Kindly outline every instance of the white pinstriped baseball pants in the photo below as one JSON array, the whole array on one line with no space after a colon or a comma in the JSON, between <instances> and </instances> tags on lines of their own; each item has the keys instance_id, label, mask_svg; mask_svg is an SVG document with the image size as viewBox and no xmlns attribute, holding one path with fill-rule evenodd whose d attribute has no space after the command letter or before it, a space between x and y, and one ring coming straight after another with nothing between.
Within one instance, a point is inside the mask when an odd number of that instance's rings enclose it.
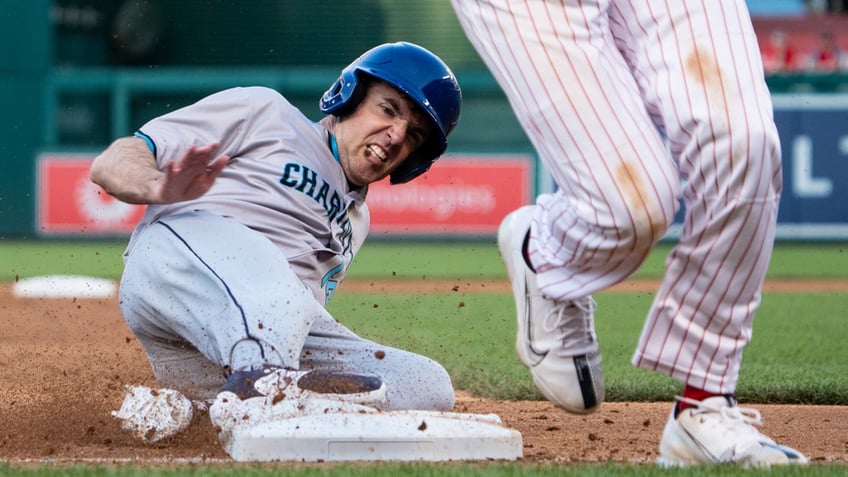
<instances>
[{"instance_id":1,"label":"white pinstriped baseball pants","mask_svg":"<svg viewBox=\"0 0 848 477\"><path fill-rule=\"evenodd\" d=\"M681 239L667 258L665 277L650 310L632 364L665 373L685 383L717 393L735 392L743 348L748 343L772 249L781 183L780 148L756 39L744 1L656 0L543 1L539 0L452 0L464 30L504 90L518 118L559 187L556 193L540 196L531 231L530 252L544 294L556 299L570 299L596 292L627 278L639 267L670 224L682 198L687 209Z\"/></svg>"}]
</instances>

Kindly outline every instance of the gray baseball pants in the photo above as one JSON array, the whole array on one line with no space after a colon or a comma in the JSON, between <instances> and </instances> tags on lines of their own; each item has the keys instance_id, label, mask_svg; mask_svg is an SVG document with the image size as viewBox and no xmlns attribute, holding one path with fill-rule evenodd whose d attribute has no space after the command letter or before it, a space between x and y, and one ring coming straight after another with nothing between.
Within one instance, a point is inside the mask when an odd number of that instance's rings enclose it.
<instances>
[{"instance_id":1,"label":"gray baseball pants","mask_svg":"<svg viewBox=\"0 0 848 477\"><path fill-rule=\"evenodd\" d=\"M293 272L280 249L264 236L233 220L204 212L191 212L158 220L141 232L125 259L125 268L120 287L120 307L128 326L143 345L160 386L178 390L192 399L212 400L225 381L224 367L234 370L254 369L266 365L277 365L292 369L318 369L379 374L388 388L386 410L407 409L451 410L454 404L454 392L449 374L439 363L415 353L382 345L360 337L334 319Z\"/></svg>"}]
</instances>

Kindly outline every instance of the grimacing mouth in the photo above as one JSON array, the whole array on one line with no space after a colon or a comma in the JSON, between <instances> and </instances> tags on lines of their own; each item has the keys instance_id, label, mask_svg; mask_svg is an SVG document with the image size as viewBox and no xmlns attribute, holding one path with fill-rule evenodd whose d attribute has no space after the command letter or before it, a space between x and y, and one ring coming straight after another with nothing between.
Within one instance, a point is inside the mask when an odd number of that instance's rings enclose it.
<instances>
[{"instance_id":1,"label":"grimacing mouth","mask_svg":"<svg viewBox=\"0 0 848 477\"><path fill-rule=\"evenodd\" d=\"M377 145L373 144L368 146L367 145L367 149L376 157L382 162L387 162L388 157L384 149Z\"/></svg>"}]
</instances>

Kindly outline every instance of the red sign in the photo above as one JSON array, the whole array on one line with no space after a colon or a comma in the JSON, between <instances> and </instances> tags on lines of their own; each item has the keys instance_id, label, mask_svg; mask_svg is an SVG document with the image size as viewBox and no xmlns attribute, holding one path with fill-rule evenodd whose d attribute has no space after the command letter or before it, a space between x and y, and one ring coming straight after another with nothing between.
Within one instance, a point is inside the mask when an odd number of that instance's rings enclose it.
<instances>
[{"instance_id":1,"label":"red sign","mask_svg":"<svg viewBox=\"0 0 848 477\"><path fill-rule=\"evenodd\" d=\"M510 211L531 202L532 158L525 155L512 155L508 156L492 155L476 156L447 156L442 158L426 173L412 181L401 185L390 185L387 180L370 185L366 201L371 214L371 234L400 235L495 235L499 224Z\"/></svg>"},{"instance_id":2,"label":"red sign","mask_svg":"<svg viewBox=\"0 0 848 477\"><path fill-rule=\"evenodd\" d=\"M37 228L40 233L63 235L77 234L108 235L116 234L125 235L130 233L143 214L145 206L126 204L111 197L98 186L89 180L89 167L95 156L91 155L55 154L42 154L37 160Z\"/></svg>"},{"instance_id":3,"label":"red sign","mask_svg":"<svg viewBox=\"0 0 848 477\"><path fill-rule=\"evenodd\" d=\"M505 214L531 201L532 159L527 155L448 156L441 158L430 171L406 184L391 186L387 180L370 185L367 201L371 214L371 233L389 235L493 235ZM44 234L68 235L73 234L129 234L144 213L144 206L127 204L114 199L89 180L88 171L94 155L45 154L38 157L38 230Z\"/></svg>"}]
</instances>

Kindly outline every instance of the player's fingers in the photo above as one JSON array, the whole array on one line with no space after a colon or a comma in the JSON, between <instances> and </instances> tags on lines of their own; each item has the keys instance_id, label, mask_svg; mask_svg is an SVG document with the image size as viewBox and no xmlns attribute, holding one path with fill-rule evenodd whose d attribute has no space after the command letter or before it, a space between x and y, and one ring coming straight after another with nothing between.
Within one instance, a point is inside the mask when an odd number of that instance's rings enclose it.
<instances>
[{"instance_id":1,"label":"player's fingers","mask_svg":"<svg viewBox=\"0 0 848 477\"><path fill-rule=\"evenodd\" d=\"M230 163L230 157L227 155L221 155L211 162L207 164L207 171L212 172L219 172Z\"/></svg>"},{"instance_id":2,"label":"player's fingers","mask_svg":"<svg viewBox=\"0 0 848 477\"><path fill-rule=\"evenodd\" d=\"M204 146L200 146L192 145L189 150L193 155L197 156L201 156L212 157L213 154L217 149L219 147L219 143L215 142Z\"/></svg>"},{"instance_id":3,"label":"player's fingers","mask_svg":"<svg viewBox=\"0 0 848 477\"><path fill-rule=\"evenodd\" d=\"M219 145L218 143L214 143L200 147L194 145L190 146L182 160L183 166L186 168L195 168L200 169L200 172L208 167L212 157Z\"/></svg>"},{"instance_id":4,"label":"player's fingers","mask_svg":"<svg viewBox=\"0 0 848 477\"><path fill-rule=\"evenodd\" d=\"M214 180L220 173L229 163L229 156L220 156L213 161L206 164L205 169L202 175L209 179Z\"/></svg>"}]
</instances>

